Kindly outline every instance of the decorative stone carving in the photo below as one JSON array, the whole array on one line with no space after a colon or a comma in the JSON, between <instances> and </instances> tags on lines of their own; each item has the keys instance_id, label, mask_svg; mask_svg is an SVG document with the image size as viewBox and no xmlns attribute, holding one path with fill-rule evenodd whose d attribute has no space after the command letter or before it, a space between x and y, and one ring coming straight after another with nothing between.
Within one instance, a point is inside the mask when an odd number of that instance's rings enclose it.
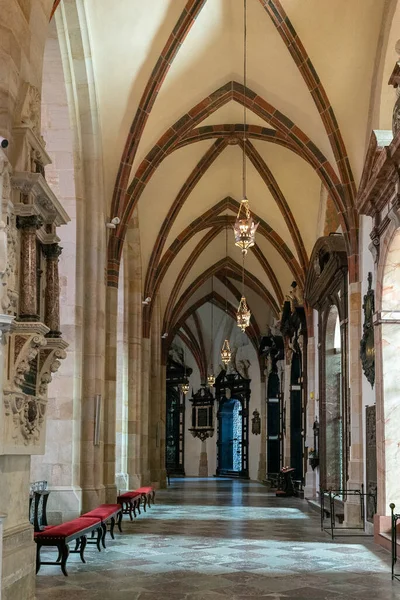
<instances>
[{"instance_id":1,"label":"decorative stone carving","mask_svg":"<svg viewBox=\"0 0 400 600\"><path fill-rule=\"evenodd\" d=\"M375 357L374 334L373 316L375 311L374 290L372 290L372 273L368 272L368 290L364 297L363 309L364 313L363 335L360 344L360 357L362 364L362 366L365 376L373 388L375 379Z\"/></svg>"},{"instance_id":2,"label":"decorative stone carving","mask_svg":"<svg viewBox=\"0 0 400 600\"><path fill-rule=\"evenodd\" d=\"M33 444L37 443L40 438L40 431L45 417L46 409L46 402L38 400L21 392L19 393L14 393L4 392L5 416L12 416L14 427L12 434L13 439L18 443L22 439L24 445Z\"/></svg>"},{"instance_id":3,"label":"decorative stone carving","mask_svg":"<svg viewBox=\"0 0 400 600\"><path fill-rule=\"evenodd\" d=\"M26 82L24 85L24 91L22 103L19 115L18 115L20 123L29 126L36 135L40 135L41 107L41 99L39 91L36 87Z\"/></svg>"},{"instance_id":4,"label":"decorative stone carving","mask_svg":"<svg viewBox=\"0 0 400 600\"><path fill-rule=\"evenodd\" d=\"M47 388L52 379L52 376L57 372L61 365L61 361L65 359L67 355L65 350L68 346L67 342L59 338L47 338L46 348L41 352L40 356L39 371L37 385L37 394L39 398L43 399L47 398Z\"/></svg>"},{"instance_id":5,"label":"decorative stone carving","mask_svg":"<svg viewBox=\"0 0 400 600\"><path fill-rule=\"evenodd\" d=\"M13 322L9 341L10 347L6 372L8 377L3 390L4 406L4 416L12 418L12 427L8 426L9 421L5 420L5 430L3 442L9 449L13 448L15 453L17 447L31 445L36 448L36 452L40 452L44 443L44 436L41 435L45 418L47 402L47 388L52 379L53 374L57 371L66 355L65 349L69 346L65 341L59 338L45 339L49 329L42 323L35 323Z\"/></svg>"}]
</instances>

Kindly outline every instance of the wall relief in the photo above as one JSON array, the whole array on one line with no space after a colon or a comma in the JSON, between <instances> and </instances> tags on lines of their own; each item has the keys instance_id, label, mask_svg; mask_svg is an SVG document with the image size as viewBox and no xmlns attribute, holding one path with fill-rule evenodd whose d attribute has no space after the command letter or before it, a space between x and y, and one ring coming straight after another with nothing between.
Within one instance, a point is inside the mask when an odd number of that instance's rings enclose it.
<instances>
[{"instance_id":1,"label":"wall relief","mask_svg":"<svg viewBox=\"0 0 400 600\"><path fill-rule=\"evenodd\" d=\"M368 290L364 297L363 308L364 314L363 335L360 344L360 357L364 374L373 388L375 381L375 357L374 334L373 315L375 311L374 290L372 290L372 273L368 272Z\"/></svg>"}]
</instances>

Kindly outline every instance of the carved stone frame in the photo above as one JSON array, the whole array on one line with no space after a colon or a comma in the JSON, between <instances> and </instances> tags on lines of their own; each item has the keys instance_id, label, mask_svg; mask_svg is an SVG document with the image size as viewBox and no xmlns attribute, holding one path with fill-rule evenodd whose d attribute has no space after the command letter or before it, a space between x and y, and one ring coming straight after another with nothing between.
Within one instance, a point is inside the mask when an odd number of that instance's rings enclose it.
<instances>
[{"instance_id":1,"label":"carved stone frame","mask_svg":"<svg viewBox=\"0 0 400 600\"><path fill-rule=\"evenodd\" d=\"M305 298L309 305L318 311L319 385L320 415L320 486L326 488L326 341L327 325L331 307L336 306L340 322L341 350L341 369L343 432L342 452L343 460L343 480L341 484L342 490L346 488L348 477L348 467L350 455L350 405L348 375L348 265L344 239L342 235L337 234L319 238L316 243L311 256L305 287Z\"/></svg>"}]
</instances>

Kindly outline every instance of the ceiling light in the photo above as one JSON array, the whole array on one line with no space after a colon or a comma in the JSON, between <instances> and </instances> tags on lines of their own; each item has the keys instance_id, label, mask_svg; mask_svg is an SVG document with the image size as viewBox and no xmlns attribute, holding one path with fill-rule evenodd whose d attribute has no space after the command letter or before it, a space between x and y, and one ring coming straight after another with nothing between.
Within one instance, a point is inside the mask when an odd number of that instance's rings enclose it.
<instances>
[{"instance_id":1,"label":"ceiling light","mask_svg":"<svg viewBox=\"0 0 400 600\"><path fill-rule=\"evenodd\" d=\"M231 360L231 351L229 341L228 339L225 339L223 346L221 350L221 359L222 361L225 365L227 367Z\"/></svg>"}]
</instances>

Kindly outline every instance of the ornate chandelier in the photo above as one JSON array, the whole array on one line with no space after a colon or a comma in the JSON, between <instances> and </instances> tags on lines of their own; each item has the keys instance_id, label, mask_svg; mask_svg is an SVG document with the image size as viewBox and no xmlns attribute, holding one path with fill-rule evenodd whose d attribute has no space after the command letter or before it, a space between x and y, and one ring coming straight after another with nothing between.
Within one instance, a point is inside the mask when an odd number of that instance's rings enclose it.
<instances>
[{"instance_id":1,"label":"ornate chandelier","mask_svg":"<svg viewBox=\"0 0 400 600\"><path fill-rule=\"evenodd\" d=\"M186 370L185 345L183 348L183 352L184 372L184 378L183 382L179 386L181 391L183 395L186 395L189 391L190 387L189 385L189 381L186 375Z\"/></svg>"},{"instance_id":2,"label":"ornate chandelier","mask_svg":"<svg viewBox=\"0 0 400 600\"><path fill-rule=\"evenodd\" d=\"M213 373L213 369L211 368L211 375L210 373L207 377L207 382L209 387L213 387L215 383L215 377ZM212 365L210 366L212 367Z\"/></svg>"},{"instance_id":3,"label":"ornate chandelier","mask_svg":"<svg viewBox=\"0 0 400 600\"><path fill-rule=\"evenodd\" d=\"M255 236L258 225L252 217L249 206L249 201L245 195L240 204L239 209L234 226L235 245L240 248L245 255L250 247L255 246Z\"/></svg>"},{"instance_id":4,"label":"ornate chandelier","mask_svg":"<svg viewBox=\"0 0 400 600\"><path fill-rule=\"evenodd\" d=\"M231 351L229 341L228 339L225 339L224 343L221 350L221 359L222 361L225 365L226 366L230 363L231 359Z\"/></svg>"},{"instance_id":5,"label":"ornate chandelier","mask_svg":"<svg viewBox=\"0 0 400 600\"><path fill-rule=\"evenodd\" d=\"M246 161L246 115L247 117L246 106L247 78L247 0L244 0L244 90L243 121L244 122L243 135L243 153L242 158L243 178L243 198L241 201L235 223L233 229L234 229L235 245L240 247L244 255L255 243L255 236L258 225L252 217L246 191L247 184Z\"/></svg>"},{"instance_id":6,"label":"ornate chandelier","mask_svg":"<svg viewBox=\"0 0 400 600\"><path fill-rule=\"evenodd\" d=\"M245 296L242 296L238 307L237 314L237 324L240 329L244 332L249 325L250 324L251 312L247 306L247 302Z\"/></svg>"},{"instance_id":7,"label":"ornate chandelier","mask_svg":"<svg viewBox=\"0 0 400 600\"><path fill-rule=\"evenodd\" d=\"M189 392L190 386L189 387L189 382L187 379L184 383L180 384L180 388L181 392L185 395Z\"/></svg>"}]
</instances>

